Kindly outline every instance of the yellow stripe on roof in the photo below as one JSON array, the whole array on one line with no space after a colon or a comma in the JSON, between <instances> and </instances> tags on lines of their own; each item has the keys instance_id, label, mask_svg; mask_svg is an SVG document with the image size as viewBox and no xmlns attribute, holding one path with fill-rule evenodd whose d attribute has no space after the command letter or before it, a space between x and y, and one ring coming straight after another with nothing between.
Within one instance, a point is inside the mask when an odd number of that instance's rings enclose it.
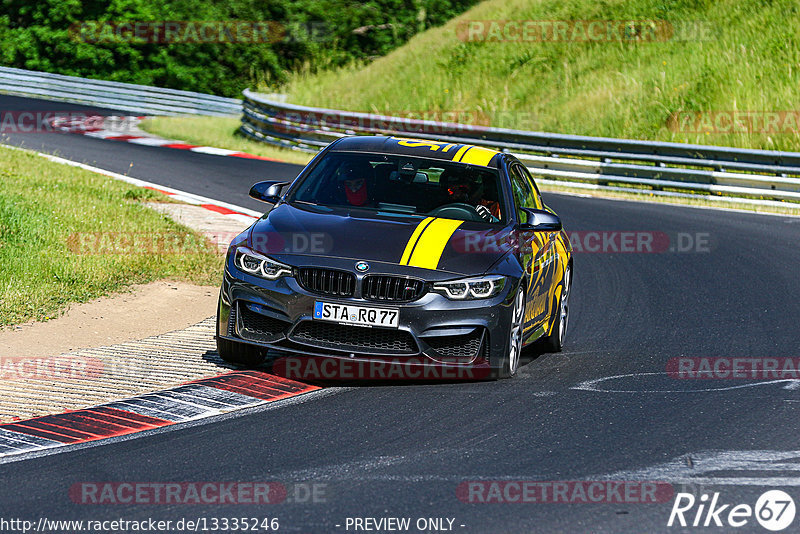
<instances>
[{"instance_id":1,"label":"yellow stripe on roof","mask_svg":"<svg viewBox=\"0 0 800 534\"><path fill-rule=\"evenodd\" d=\"M471 147L462 157L460 161L463 163L473 164L487 167L491 159L499 152L481 147Z\"/></svg>"},{"instance_id":2,"label":"yellow stripe on roof","mask_svg":"<svg viewBox=\"0 0 800 534\"><path fill-rule=\"evenodd\" d=\"M457 151L452 160L452 161L457 162L459 162L462 155L471 147L468 145L464 145Z\"/></svg>"}]
</instances>

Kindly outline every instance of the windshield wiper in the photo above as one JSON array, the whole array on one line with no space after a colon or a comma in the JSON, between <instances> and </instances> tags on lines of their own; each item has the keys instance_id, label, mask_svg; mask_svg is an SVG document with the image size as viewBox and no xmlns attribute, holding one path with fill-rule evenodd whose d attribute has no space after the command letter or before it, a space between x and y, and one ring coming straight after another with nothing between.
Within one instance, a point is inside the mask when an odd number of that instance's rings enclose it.
<instances>
[{"instance_id":1,"label":"windshield wiper","mask_svg":"<svg viewBox=\"0 0 800 534\"><path fill-rule=\"evenodd\" d=\"M378 210L382 211L386 211L407 214L416 214L417 212L416 207L414 206L396 204L380 202L378 205Z\"/></svg>"}]
</instances>

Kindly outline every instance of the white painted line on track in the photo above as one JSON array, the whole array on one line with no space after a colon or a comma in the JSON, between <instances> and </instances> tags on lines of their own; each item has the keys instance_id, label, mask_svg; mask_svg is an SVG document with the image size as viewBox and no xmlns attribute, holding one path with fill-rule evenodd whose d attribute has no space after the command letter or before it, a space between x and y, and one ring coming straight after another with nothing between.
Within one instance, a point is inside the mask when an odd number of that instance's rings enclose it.
<instances>
[{"instance_id":1,"label":"white painted line on track","mask_svg":"<svg viewBox=\"0 0 800 534\"><path fill-rule=\"evenodd\" d=\"M233 150L204 146L189 149L190 151L200 153L208 154L213 155L228 156L228 155L240 153L241 152Z\"/></svg>"},{"instance_id":2,"label":"white painted line on track","mask_svg":"<svg viewBox=\"0 0 800 534\"><path fill-rule=\"evenodd\" d=\"M242 218L236 219L250 222L260 217L263 213L255 210L195 194L172 188L144 180L135 178L64 158L8 145L2 145L6 148L32 153L56 163L72 166L128 183L132 185L153 189L166 193L188 203L198 205L207 204L228 209L235 212L239 215L249 216L249 219Z\"/></svg>"},{"instance_id":3,"label":"white painted line on track","mask_svg":"<svg viewBox=\"0 0 800 534\"><path fill-rule=\"evenodd\" d=\"M800 457L800 451L752 450L712 450L692 453L657 464L639 469L618 471L599 478L603 480L656 480L684 484L772 486L800 486L800 466L797 462ZM774 477L766 474L771 472L782 473ZM686 462L687 457L692 458L691 466ZM760 476L753 475L760 472L766 473Z\"/></svg>"},{"instance_id":4,"label":"white painted line on track","mask_svg":"<svg viewBox=\"0 0 800 534\"><path fill-rule=\"evenodd\" d=\"M800 380L791 378L780 379L752 380L746 383L726 386L689 389L617 389L612 386L605 387L600 385L606 382L629 378L640 379L644 377L661 376L668 377L668 372L640 372L602 377L583 381L569 389L603 393L626 393L630 394L653 393L673 393L688 394L716 392L756 387L772 384L783 384L783 390L797 390ZM691 384L697 380L679 380L671 379L673 383L678 384L682 383Z\"/></svg>"}]
</instances>

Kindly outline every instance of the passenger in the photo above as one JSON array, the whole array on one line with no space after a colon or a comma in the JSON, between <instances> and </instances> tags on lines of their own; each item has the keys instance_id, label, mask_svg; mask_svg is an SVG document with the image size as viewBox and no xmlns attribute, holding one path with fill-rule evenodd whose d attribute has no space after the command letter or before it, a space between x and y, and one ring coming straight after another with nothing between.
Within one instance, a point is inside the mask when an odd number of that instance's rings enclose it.
<instances>
[{"instance_id":1,"label":"passenger","mask_svg":"<svg viewBox=\"0 0 800 534\"><path fill-rule=\"evenodd\" d=\"M339 180L343 186L348 204L355 206L365 206L369 201L368 183L367 178L373 174L373 169L369 162L360 160L352 160L344 163L343 167L340 169Z\"/></svg>"}]
</instances>

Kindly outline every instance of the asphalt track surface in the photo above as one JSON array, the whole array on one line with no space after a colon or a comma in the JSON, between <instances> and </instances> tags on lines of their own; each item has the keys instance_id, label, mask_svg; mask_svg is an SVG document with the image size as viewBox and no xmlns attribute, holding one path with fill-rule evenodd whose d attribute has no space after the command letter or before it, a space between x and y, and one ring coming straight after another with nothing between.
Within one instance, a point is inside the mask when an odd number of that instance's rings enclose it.
<instances>
[{"instance_id":1,"label":"asphalt track surface","mask_svg":"<svg viewBox=\"0 0 800 534\"><path fill-rule=\"evenodd\" d=\"M345 532L346 518L368 517L453 518L456 532L666 532L673 499L657 504L464 503L455 496L459 483L478 480L574 481L591 480L660 480L672 483L675 491L720 492L720 502L753 504L764 490L782 488L800 504L799 390L792 381L680 380L666 376L667 361L676 357L798 357L800 219L546 194L545 201L559 213L570 231L654 231L708 240L700 251L649 253L576 253L570 330L563 354L527 354L517 378L498 382L358 385L261 410L118 441L0 465L0 517L67 519L179 519L183 517L277 517L286 532ZM5 141L44 151L224 201L258 208L244 196L251 182L268 177L292 177L298 166L206 155L61 134L30 134ZM89 505L72 503L67 492L74 483L95 482L269 481L326 484L324 503L288 502L270 505ZM67 105L2 97L0 109ZM737 532L765 532L753 518ZM748 450L764 461L747 463Z\"/></svg>"},{"instance_id":2,"label":"asphalt track surface","mask_svg":"<svg viewBox=\"0 0 800 534\"><path fill-rule=\"evenodd\" d=\"M281 180L294 178L302 167L294 164L271 162L266 167L261 160L245 159L231 166L229 160L234 158L215 156L170 148L152 147L117 141L110 141L74 134L38 133L5 133L0 133L0 142L52 154L121 174L157 183L162 185L258 210L264 210L264 204L248 197L249 186L256 182L271 179ZM90 113L105 115L132 115L128 112L66 103L0 95L0 111L6 112L31 111L35 112Z\"/></svg>"}]
</instances>

